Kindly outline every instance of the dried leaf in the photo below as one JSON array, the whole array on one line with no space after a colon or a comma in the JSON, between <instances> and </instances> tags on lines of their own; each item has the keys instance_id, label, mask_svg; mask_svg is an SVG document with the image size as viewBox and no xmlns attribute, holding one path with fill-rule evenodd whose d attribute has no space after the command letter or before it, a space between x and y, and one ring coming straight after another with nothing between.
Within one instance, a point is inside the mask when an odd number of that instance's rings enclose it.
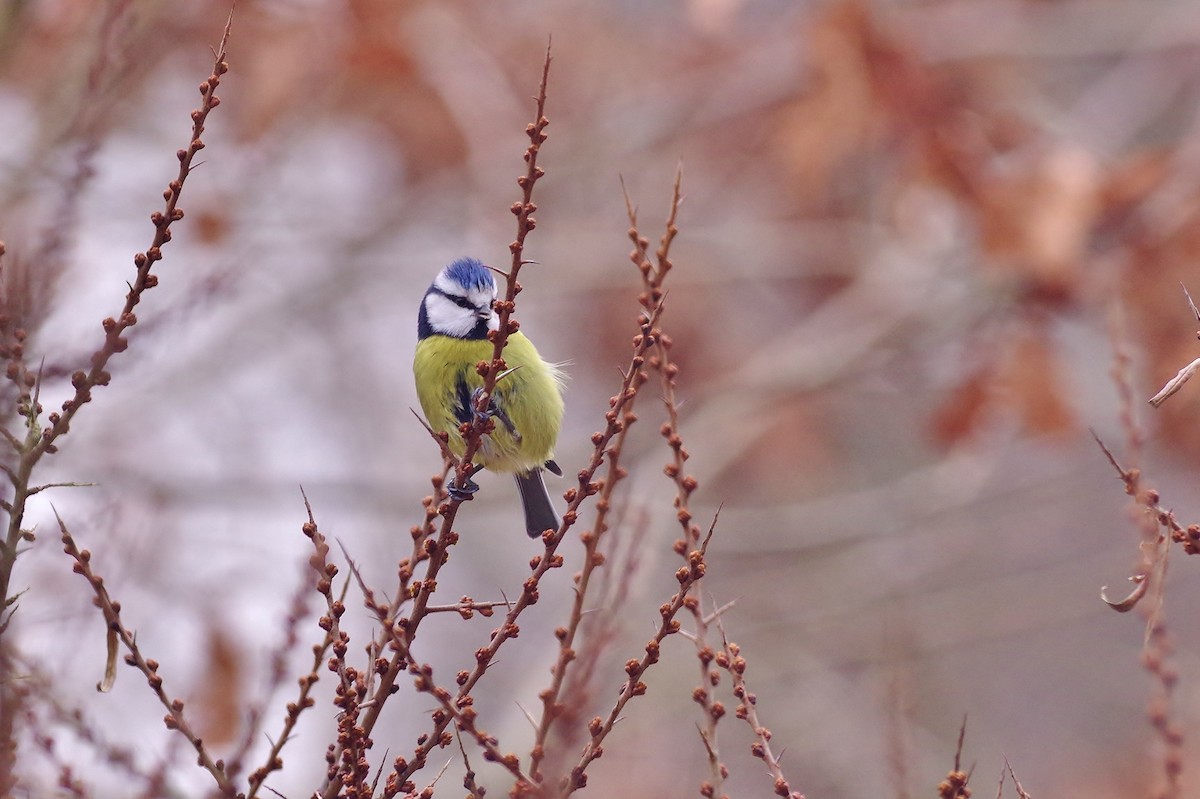
<instances>
[{"instance_id":1,"label":"dried leaf","mask_svg":"<svg viewBox=\"0 0 1200 799\"><path fill-rule=\"evenodd\" d=\"M1100 210L1100 170L1093 156L1081 148L1059 146L1043 151L1026 154L1011 171L986 182L980 212L984 248L992 257L994 263L1041 296L1070 296L1080 289L1083 263Z\"/></svg>"},{"instance_id":2,"label":"dried leaf","mask_svg":"<svg viewBox=\"0 0 1200 799\"><path fill-rule=\"evenodd\" d=\"M199 713L196 724L204 740L216 744L228 743L238 735L244 715L242 676L242 656L227 630L215 625L209 628L205 654L206 662L199 692L194 701Z\"/></svg>"},{"instance_id":3,"label":"dried leaf","mask_svg":"<svg viewBox=\"0 0 1200 799\"><path fill-rule=\"evenodd\" d=\"M119 648L119 639L117 631L109 626L106 637L107 651L104 675L102 680L96 686L97 691L103 693L109 692L115 683L117 668L117 660Z\"/></svg>"},{"instance_id":4,"label":"dried leaf","mask_svg":"<svg viewBox=\"0 0 1200 799\"><path fill-rule=\"evenodd\" d=\"M994 380L990 362L986 367L978 369L966 377L949 395L936 411L932 423L932 430L935 440L942 445L950 445L960 442L976 430L980 423L990 400L989 386Z\"/></svg>"},{"instance_id":5,"label":"dried leaf","mask_svg":"<svg viewBox=\"0 0 1200 799\"><path fill-rule=\"evenodd\" d=\"M1074 415L1065 400L1059 377L1062 368L1057 355L1051 349L1043 331L1036 328L1013 341L1004 368L1005 403L1017 411L1025 429L1033 434L1042 435L1062 433L1074 428Z\"/></svg>"},{"instance_id":6,"label":"dried leaf","mask_svg":"<svg viewBox=\"0 0 1200 799\"><path fill-rule=\"evenodd\" d=\"M1200 359L1196 359L1179 371L1172 379L1168 381L1158 393L1147 402L1157 408L1169 397L1178 391L1195 373L1200 367Z\"/></svg>"},{"instance_id":7,"label":"dried leaf","mask_svg":"<svg viewBox=\"0 0 1200 799\"><path fill-rule=\"evenodd\" d=\"M1129 578L1130 581L1135 583L1135 588L1123 599L1116 602L1107 598L1107 586L1101 587L1101 599L1117 612L1124 613L1134 608L1145 594L1148 588L1149 582L1144 575L1136 575Z\"/></svg>"}]
</instances>

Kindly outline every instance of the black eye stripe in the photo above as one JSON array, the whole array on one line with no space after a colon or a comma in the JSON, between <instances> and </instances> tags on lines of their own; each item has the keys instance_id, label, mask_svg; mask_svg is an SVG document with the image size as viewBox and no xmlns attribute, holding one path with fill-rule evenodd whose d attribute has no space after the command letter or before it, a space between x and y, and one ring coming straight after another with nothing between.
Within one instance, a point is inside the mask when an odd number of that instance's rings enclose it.
<instances>
[{"instance_id":1,"label":"black eye stripe","mask_svg":"<svg viewBox=\"0 0 1200 799\"><path fill-rule=\"evenodd\" d=\"M469 311L473 313L486 310L492 306L491 302L482 308L460 294L449 294L435 286L431 286L427 293L443 296L465 311Z\"/></svg>"},{"instance_id":2,"label":"black eye stripe","mask_svg":"<svg viewBox=\"0 0 1200 799\"><path fill-rule=\"evenodd\" d=\"M431 287L428 292L445 298L464 309L472 312L476 312L483 309L477 306L461 295L450 294L436 287ZM491 307L489 302L487 307Z\"/></svg>"}]
</instances>

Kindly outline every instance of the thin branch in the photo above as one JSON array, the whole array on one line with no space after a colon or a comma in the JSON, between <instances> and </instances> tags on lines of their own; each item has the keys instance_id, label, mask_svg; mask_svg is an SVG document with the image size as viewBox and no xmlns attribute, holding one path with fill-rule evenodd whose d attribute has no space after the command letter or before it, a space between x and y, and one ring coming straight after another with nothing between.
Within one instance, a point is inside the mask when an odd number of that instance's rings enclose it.
<instances>
[{"instance_id":1,"label":"thin branch","mask_svg":"<svg viewBox=\"0 0 1200 799\"><path fill-rule=\"evenodd\" d=\"M254 799L268 777L283 767L282 750L291 739L301 714L316 705L311 693L318 681L321 668L334 641L335 632L331 627L324 631L323 639L312 647L313 656L309 670L298 678L299 691L294 700L288 703L281 731L270 741L271 745L263 764L250 774L246 799ZM288 634L272 661L272 684L276 684L284 666L283 654L291 650L295 626L293 619L298 622L307 606L304 598L312 586L307 578L302 581L303 594L299 593L293 598L293 608L288 618ZM240 756L230 765L231 774L236 773L232 767L240 763ZM248 733L260 725L251 723Z\"/></svg>"},{"instance_id":2,"label":"thin branch","mask_svg":"<svg viewBox=\"0 0 1200 799\"><path fill-rule=\"evenodd\" d=\"M961 759L965 737L966 719L965 715L960 729L954 759L954 765L952 771L938 784L938 793L939 799L968 799L971 794L968 785L971 774L962 770Z\"/></svg>"},{"instance_id":3,"label":"thin branch","mask_svg":"<svg viewBox=\"0 0 1200 799\"><path fill-rule=\"evenodd\" d=\"M793 799L804 799L800 793L791 789L789 782L783 774L779 756L774 754L770 745L771 733L759 720L757 713L757 697L748 687L745 678L747 663L738 646L728 640L721 620L718 615L716 622L721 638L722 650L715 656L715 662L730 675L734 695L739 701L734 714L749 725L756 739L751 748L752 754L762 760L773 780L774 795Z\"/></svg>"},{"instance_id":4,"label":"thin branch","mask_svg":"<svg viewBox=\"0 0 1200 799\"><path fill-rule=\"evenodd\" d=\"M74 571L82 576L92 588L97 606L101 609L110 632L115 634L128 652L125 662L141 671L152 691L168 712L164 720L166 727L179 732L195 750L198 764L212 776L221 794L228 797L236 796L237 792L230 781L221 762L212 758L198 735L194 732L184 716L184 702L172 698L164 691L162 678L158 673L158 662L145 658L139 648L134 634L125 626L120 617L120 604L112 600L102 580L90 567L91 552L79 549L59 513L54 509L65 551L74 561Z\"/></svg>"},{"instance_id":5,"label":"thin branch","mask_svg":"<svg viewBox=\"0 0 1200 799\"><path fill-rule=\"evenodd\" d=\"M711 535L695 550L687 554L687 564L676 571L675 577L680 587L670 599L659 608L661 620L652 638L645 644L643 657L628 660L625 664L626 679L613 706L605 718L597 716L590 721L588 727L591 737L565 783L560 788L560 795L566 797L587 784L587 769L602 753L602 744L616 724L628 702L636 696L644 695L647 686L640 680L646 671L659 661L662 642L670 635L680 631L680 623L675 617L683 607L693 587L703 576L706 570L705 554Z\"/></svg>"},{"instance_id":6,"label":"thin branch","mask_svg":"<svg viewBox=\"0 0 1200 799\"><path fill-rule=\"evenodd\" d=\"M67 433L71 423L81 407L91 400L94 388L108 384L111 378L106 368L111 358L128 347L126 331L138 322L134 310L146 291L157 285L158 277L151 272L154 263L162 258L162 249L172 237L171 225L183 217L183 210L177 206L195 155L205 146L201 138L208 115L221 102L215 91L227 70L226 51L231 32L233 15L231 10L208 78L200 84L201 104L191 114L193 124L188 146L176 152L180 165L176 178L170 182L163 194L165 206L151 215L155 230L149 248L135 256L136 278L131 284L122 309L117 316L104 319L102 325L105 332L104 344L92 355L90 369L74 371L71 380L75 394L63 403L61 413L53 412L47 416L48 427L42 429L39 420L40 406L33 397L24 402L24 414L27 420L25 441L19 444L20 457L14 474L10 474L14 485L4 552L8 556L0 557L0 605L8 598L17 544L26 533L22 528L27 500L33 493L30 482L34 468L43 455L56 452L58 439ZM19 357L20 349L9 348L9 352ZM16 338L23 338L23 331L14 331ZM41 388L35 379L34 387Z\"/></svg>"},{"instance_id":7,"label":"thin branch","mask_svg":"<svg viewBox=\"0 0 1200 799\"><path fill-rule=\"evenodd\" d=\"M539 599L539 582L549 570L562 567L564 560L556 551L567 532L577 521L579 510L588 497L598 494L602 487L594 477L607 458L610 445L625 423L625 410L649 377L642 368L655 339L654 333L661 310L660 306L648 316L643 314L639 320L640 332L634 339L634 350L627 376L620 390L610 400L611 408L605 415L607 424L604 430L593 434L593 452L588 464L578 475L578 486L569 489L563 494L568 503L558 532L542 537L545 553L530 560L532 573L524 582L520 596L514 599L504 619L492 635L487 646L476 650L474 668L459 674L456 702L465 702L471 691L486 672L501 647L519 633L518 620L524 610ZM446 716L434 721L432 730L422 735L423 742L415 749L411 760L398 759L398 765L388 783L398 791L425 762L430 752L439 744L451 720ZM403 661L407 646L398 646L386 671L385 678ZM384 684L383 680L375 690L375 695L380 695ZM444 524L448 526L452 520L447 518ZM396 623L399 628L407 620Z\"/></svg>"},{"instance_id":8,"label":"thin branch","mask_svg":"<svg viewBox=\"0 0 1200 799\"><path fill-rule=\"evenodd\" d=\"M463 499L451 497L439 505L444 490L438 485L438 494L427 502L425 526L414 535L414 543L420 541L420 548L414 547L414 557L400 567L403 592L398 592L388 619L394 619L402 602L413 602L407 618L384 625L376 639L377 651L383 651L389 643L403 641L404 646L397 647L384 669L380 672L360 725L369 736L400 672L408 665L400 653L407 650L426 615L440 569L448 559L450 547L457 543L458 536L452 528ZM506 283L505 298L494 302L499 328L488 332L488 338L493 344L493 355L482 375L482 384L476 407L480 412L464 431L464 452L455 467L457 483L463 484L473 475L476 466L472 461L494 422L486 412L499 376L508 368L502 357L509 335L519 330L519 324L510 318L515 309L515 298L521 289L516 277L525 261L523 254L526 237L536 226L532 197L534 186L545 173L537 164L540 147L548 138L544 132L550 121L544 116L551 56L547 46L536 104L535 120L525 128L530 141L525 153L526 172L516 180L522 191L522 200L510 207L517 220L517 234L510 246L512 262ZM421 559L427 560L423 579L408 584L411 567ZM337 784L329 779L321 792L323 799L333 799L338 790ZM438 516L443 517L436 540L423 532L432 530L432 522ZM340 744L334 751L340 754Z\"/></svg>"}]
</instances>

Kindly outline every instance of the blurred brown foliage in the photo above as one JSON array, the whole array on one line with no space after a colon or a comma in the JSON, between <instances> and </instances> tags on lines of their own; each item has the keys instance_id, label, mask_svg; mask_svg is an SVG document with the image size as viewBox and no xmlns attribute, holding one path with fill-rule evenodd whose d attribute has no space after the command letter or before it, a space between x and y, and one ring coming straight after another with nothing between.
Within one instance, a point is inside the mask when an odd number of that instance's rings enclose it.
<instances>
[{"instance_id":1,"label":"blurred brown foliage","mask_svg":"<svg viewBox=\"0 0 1200 799\"><path fill-rule=\"evenodd\" d=\"M101 484L52 497L107 559L102 571L181 690L210 709L213 739L236 738L236 710L258 683L304 557L296 483L377 583L389 580L437 456L407 410L416 403L409 373L417 303L435 269L459 254L504 263L527 110L548 35L554 38L546 170L518 315L547 358L569 362L568 419L558 458L569 474L586 449L626 353L638 281L627 260L621 174L646 220L658 219L679 159L686 192L666 317L681 368L682 428L704 490L692 500L698 520L724 502L706 579L717 603L740 597L725 622L737 636L794 784L810 796L930 795L949 766L962 713L969 713L966 761L979 763L978 796L1007 755L1032 795L1100 799L1148 792L1163 770L1143 715L1152 684L1138 668L1143 629L1095 598L1135 560L1138 534L1122 513L1120 486L1086 434L1093 427L1118 451L1128 432L1110 374L1114 308L1140 401L1200 353L1179 282L1200 297L1199 8L1185 0L936 0L920 3L699 0L659 3L241 0L231 47L229 81L155 298L112 379L55 457L52 478ZM51 401L96 343L100 319L115 310L180 137L227 8L214 2L21 0L0 8L0 233L6 293L45 363ZM16 624L22 642L111 735L116 702L148 737L161 716L126 679L114 697L92 696L104 633L55 546L41 539L16 569L28 592ZM638 728L617 729L592 789L635 796L688 795L705 754L687 715L693 654L681 650L663 664ZM470 528L447 593L498 596L523 576L529 556L505 482L485 482L472 514L513 521ZM649 402L644 441L631 443L632 498L654 511L630 642L642 639L672 568L670 492ZM1192 491L1200 443L1194 385L1146 418L1149 473L1183 519L1200 515ZM498 694L532 698L554 647L530 633L529 650L497 668ZM1175 564L1164 619L1184 618L1200 595L1184 558ZM484 631L452 626L430 656L449 669ZM319 734L309 734L311 763L278 787L287 796L310 790L320 769ZM510 702L499 699L487 711L500 739L528 734ZM1182 690L1175 713L1194 763L1200 714ZM1183 685L1195 684L1196 633L1176 625ZM763 792L753 763L730 787ZM396 751L410 745L405 720L391 719ZM66 634L80 642L77 659L55 655Z\"/></svg>"}]
</instances>

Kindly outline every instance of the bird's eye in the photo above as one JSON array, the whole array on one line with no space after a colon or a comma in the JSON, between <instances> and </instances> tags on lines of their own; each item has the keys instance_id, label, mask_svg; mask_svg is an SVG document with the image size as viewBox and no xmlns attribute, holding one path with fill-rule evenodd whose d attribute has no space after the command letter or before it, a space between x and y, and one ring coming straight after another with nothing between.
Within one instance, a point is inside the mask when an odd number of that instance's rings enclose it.
<instances>
[{"instance_id":1,"label":"bird's eye","mask_svg":"<svg viewBox=\"0 0 1200 799\"><path fill-rule=\"evenodd\" d=\"M457 305L462 308L473 312L477 309L470 301L463 297L459 296L450 296L450 299Z\"/></svg>"}]
</instances>

